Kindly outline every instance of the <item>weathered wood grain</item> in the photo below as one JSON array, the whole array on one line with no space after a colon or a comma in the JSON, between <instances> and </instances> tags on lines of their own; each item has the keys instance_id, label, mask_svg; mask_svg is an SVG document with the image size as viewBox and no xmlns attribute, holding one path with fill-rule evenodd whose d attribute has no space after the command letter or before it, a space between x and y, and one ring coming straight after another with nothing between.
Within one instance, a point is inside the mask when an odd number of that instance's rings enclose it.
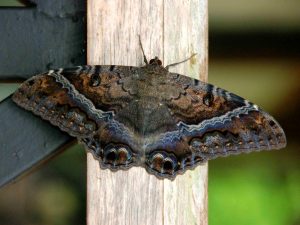
<instances>
[{"instance_id":1,"label":"weathered wood grain","mask_svg":"<svg viewBox=\"0 0 300 225\"><path fill-rule=\"evenodd\" d=\"M207 76L207 0L180 0L176 1L166 0L156 0L152 1L132 0L125 1L119 0L102 1L94 0L88 0L88 47L87 56L89 64L108 64L140 66L144 63L138 41L138 35L140 35L147 57L152 59L155 55L164 60L164 65L179 61L188 57L193 53L199 54L194 59L170 69L170 70L196 77L206 80ZM108 170L100 170L98 162L93 159L92 155L88 153L87 198L87 225L144 224L176 224L180 225L187 224L207 224L207 164L200 166L196 169L179 176L172 182L168 180L160 180L149 174L142 168L132 168L127 171L112 172Z\"/></svg>"}]
</instances>

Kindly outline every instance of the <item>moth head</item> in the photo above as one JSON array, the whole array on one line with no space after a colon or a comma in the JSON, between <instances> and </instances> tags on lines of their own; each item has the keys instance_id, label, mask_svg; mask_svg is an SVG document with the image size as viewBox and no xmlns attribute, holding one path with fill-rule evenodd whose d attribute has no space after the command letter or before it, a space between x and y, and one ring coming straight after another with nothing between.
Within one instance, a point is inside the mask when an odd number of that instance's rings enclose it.
<instances>
[{"instance_id":1,"label":"moth head","mask_svg":"<svg viewBox=\"0 0 300 225\"><path fill-rule=\"evenodd\" d=\"M149 63L151 65L162 66L162 61L156 56L155 58L150 60Z\"/></svg>"}]
</instances>

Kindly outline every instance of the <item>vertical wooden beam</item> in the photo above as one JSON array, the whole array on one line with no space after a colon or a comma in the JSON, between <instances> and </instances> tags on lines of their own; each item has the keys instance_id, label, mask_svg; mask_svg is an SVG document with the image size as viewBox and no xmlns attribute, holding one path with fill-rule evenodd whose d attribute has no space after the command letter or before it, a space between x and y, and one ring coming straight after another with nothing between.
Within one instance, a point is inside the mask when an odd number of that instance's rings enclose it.
<instances>
[{"instance_id":1,"label":"vertical wooden beam","mask_svg":"<svg viewBox=\"0 0 300 225\"><path fill-rule=\"evenodd\" d=\"M141 51L137 40L140 34L146 54L148 58L156 56L164 60L164 65L182 60L194 53L198 54L195 60L177 66L171 70L196 77L200 77L202 81L207 79L207 0L155 0L151 1L143 0L88 0L88 64L107 64L141 66L143 62ZM128 224L133 225L172 224L190 224L203 225L207 224L207 164L198 167L194 170L178 176L173 182L166 180L160 180L149 174L142 168L132 168L127 171L112 172L108 170L100 170L98 162L93 159L92 155L88 153L87 198L87 225L105 225Z\"/></svg>"}]
</instances>

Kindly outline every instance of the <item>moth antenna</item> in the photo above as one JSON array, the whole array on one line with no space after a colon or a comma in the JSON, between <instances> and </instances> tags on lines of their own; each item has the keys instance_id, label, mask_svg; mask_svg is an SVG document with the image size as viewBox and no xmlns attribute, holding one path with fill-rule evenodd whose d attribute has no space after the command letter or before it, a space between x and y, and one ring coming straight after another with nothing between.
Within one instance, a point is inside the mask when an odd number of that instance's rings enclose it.
<instances>
[{"instance_id":1,"label":"moth antenna","mask_svg":"<svg viewBox=\"0 0 300 225\"><path fill-rule=\"evenodd\" d=\"M139 39L139 43L142 51L145 64L148 65L149 64L144 52L144 50L142 44L140 35L138 35Z\"/></svg>"},{"instance_id":2,"label":"moth antenna","mask_svg":"<svg viewBox=\"0 0 300 225\"><path fill-rule=\"evenodd\" d=\"M179 64L183 63L190 60L196 55L197 55L197 53L193 53L190 57L182 61L175 63L167 65L165 68L167 71L169 68L170 67L175 66Z\"/></svg>"}]
</instances>

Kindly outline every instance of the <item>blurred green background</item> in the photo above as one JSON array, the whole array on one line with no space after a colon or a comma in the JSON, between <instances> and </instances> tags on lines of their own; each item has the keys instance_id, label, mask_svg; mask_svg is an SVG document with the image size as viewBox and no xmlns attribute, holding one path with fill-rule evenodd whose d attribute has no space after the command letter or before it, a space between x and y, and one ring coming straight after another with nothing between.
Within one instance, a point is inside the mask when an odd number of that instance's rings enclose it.
<instances>
[{"instance_id":1,"label":"blurred green background","mask_svg":"<svg viewBox=\"0 0 300 225\"><path fill-rule=\"evenodd\" d=\"M300 225L300 156L299 152L300 144L299 134L300 120L300 63L300 0L254 0L250 1L240 0L209 0L210 47L209 82L246 98L262 107L276 118L286 131L288 142L287 148L283 150L247 154L214 160L209 163L209 225L230 225L234 224L245 225ZM86 162L85 153L82 146L74 146L63 153L17 183L6 187L0 191L0 225L46 225L85 224L86 190ZM18 84L0 84L0 94L2 99L14 91Z\"/></svg>"}]
</instances>

